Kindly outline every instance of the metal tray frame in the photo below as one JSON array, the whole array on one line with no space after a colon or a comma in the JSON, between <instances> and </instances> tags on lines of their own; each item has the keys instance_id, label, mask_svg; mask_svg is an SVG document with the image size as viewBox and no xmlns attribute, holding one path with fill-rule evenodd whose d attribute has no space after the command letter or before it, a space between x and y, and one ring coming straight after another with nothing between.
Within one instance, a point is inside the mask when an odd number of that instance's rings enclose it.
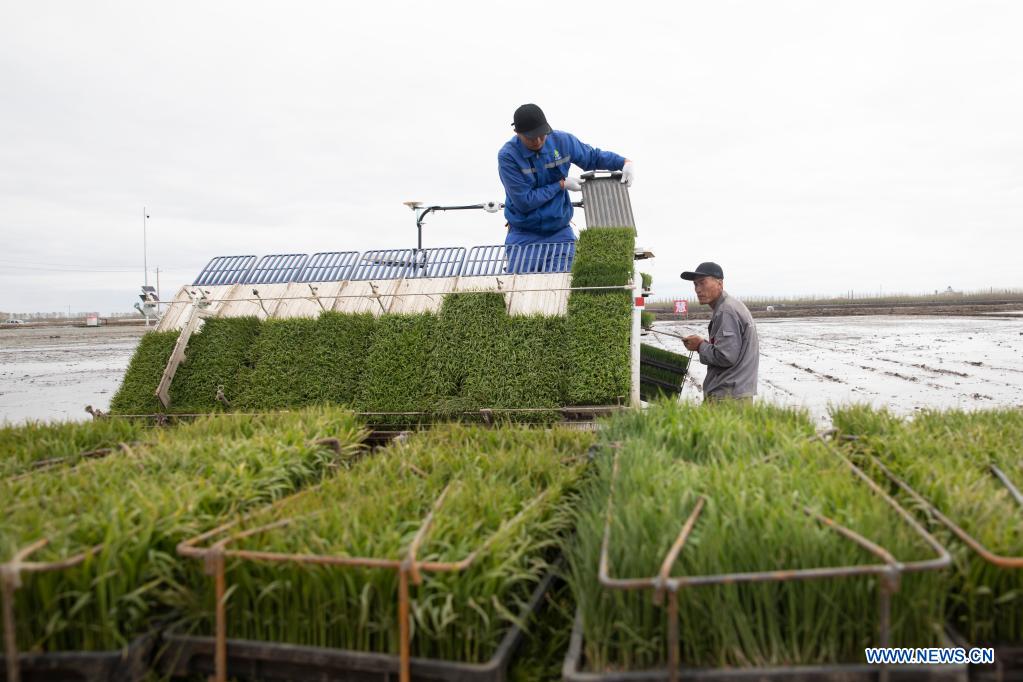
<instances>
[{"instance_id":1,"label":"metal tray frame","mask_svg":"<svg viewBox=\"0 0 1023 682\"><path fill-rule=\"evenodd\" d=\"M889 682L967 682L969 678L968 666L873 666L865 664L832 664L777 667L737 668L693 668L679 667L676 678L681 682L700 682L712 680L718 682L875 682L886 672ZM668 669L600 673L583 671L583 645L582 612L577 610L569 646L563 666L563 681L570 682L662 682L671 675Z\"/></svg>"},{"instance_id":2,"label":"metal tray frame","mask_svg":"<svg viewBox=\"0 0 1023 682\"><path fill-rule=\"evenodd\" d=\"M904 520L936 554L934 558L901 563L886 550L835 521L803 506L804 513L875 556L880 561L870 564L709 575L671 577L671 571L703 509L706 497L700 496L664 559L657 576L638 578L619 578L612 575L610 560L611 523L614 517L614 486L619 470L619 452L615 452L598 566L598 581L604 589L620 591L653 591L653 604L660 606L667 600L667 662L665 667L650 671L587 673L580 669L582 652L582 615L578 611L563 669L563 678L568 682L638 682L648 680L751 680L805 682L857 682L875 679L884 682L907 680L968 680L968 666L895 666L855 664L706 669L688 668L682 663L677 630L679 589L706 585L832 579L856 576L876 576L878 581L880 626L878 646L890 646L891 602L902 574L943 569L951 564L951 555L917 520L831 443L829 450L844 463L849 471ZM820 434L814 439L826 442Z\"/></svg>"},{"instance_id":3,"label":"metal tray frame","mask_svg":"<svg viewBox=\"0 0 1023 682\"><path fill-rule=\"evenodd\" d=\"M233 677L264 680L339 680L365 682L393 682L399 679L400 659L397 655L238 639L227 639L228 672ZM413 657L411 661L411 679L422 682L505 682L512 659L526 634L519 625L513 624L489 660L484 663L474 664ZM160 674L176 677L200 674L211 675L215 672L215 637L194 636L169 633L164 636L165 648L161 653L156 668ZM520 614L523 621L540 612L545 602L544 598L557 579L555 568L540 581Z\"/></svg>"}]
</instances>

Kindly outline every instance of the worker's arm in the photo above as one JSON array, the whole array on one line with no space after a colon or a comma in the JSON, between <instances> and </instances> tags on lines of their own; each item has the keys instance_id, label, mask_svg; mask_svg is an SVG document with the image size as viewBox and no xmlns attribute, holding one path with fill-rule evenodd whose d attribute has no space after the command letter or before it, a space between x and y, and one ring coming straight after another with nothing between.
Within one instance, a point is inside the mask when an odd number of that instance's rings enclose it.
<instances>
[{"instance_id":1,"label":"worker's arm","mask_svg":"<svg viewBox=\"0 0 1023 682\"><path fill-rule=\"evenodd\" d=\"M738 316L730 310L722 315L719 326L714 335L714 343L704 340L699 346L698 350L701 364L725 368L733 366L738 359L742 343L740 322Z\"/></svg>"},{"instance_id":2,"label":"worker's arm","mask_svg":"<svg viewBox=\"0 0 1023 682\"><path fill-rule=\"evenodd\" d=\"M571 148L568 153L570 153L574 164L586 171L601 170L609 170L614 171L621 170L626 162L625 158L613 152L603 150L587 145L569 133L564 133L570 141Z\"/></svg>"},{"instance_id":3,"label":"worker's arm","mask_svg":"<svg viewBox=\"0 0 1023 682\"><path fill-rule=\"evenodd\" d=\"M558 182L545 185L534 189L532 182L533 176L522 171L517 160L509 155L499 155L499 174L506 191L506 200L518 213L528 213L544 205L563 190L562 184Z\"/></svg>"}]
</instances>

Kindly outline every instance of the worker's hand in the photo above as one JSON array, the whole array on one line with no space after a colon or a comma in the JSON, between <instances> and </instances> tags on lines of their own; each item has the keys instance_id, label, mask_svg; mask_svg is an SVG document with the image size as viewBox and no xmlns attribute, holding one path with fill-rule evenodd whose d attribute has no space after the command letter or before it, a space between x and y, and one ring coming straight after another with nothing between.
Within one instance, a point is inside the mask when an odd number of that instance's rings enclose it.
<instances>
[{"instance_id":1,"label":"worker's hand","mask_svg":"<svg viewBox=\"0 0 1023 682\"><path fill-rule=\"evenodd\" d=\"M704 341L704 339L698 335L691 335L683 338L683 342L687 350L694 351L698 351L700 346Z\"/></svg>"},{"instance_id":2,"label":"worker's hand","mask_svg":"<svg viewBox=\"0 0 1023 682\"><path fill-rule=\"evenodd\" d=\"M583 180L572 176L568 176L561 181L563 189L568 191L581 192Z\"/></svg>"},{"instance_id":3,"label":"worker's hand","mask_svg":"<svg viewBox=\"0 0 1023 682\"><path fill-rule=\"evenodd\" d=\"M621 183L625 185L627 188L631 187L634 181L635 173L634 164L631 160L626 160L622 169Z\"/></svg>"}]
</instances>

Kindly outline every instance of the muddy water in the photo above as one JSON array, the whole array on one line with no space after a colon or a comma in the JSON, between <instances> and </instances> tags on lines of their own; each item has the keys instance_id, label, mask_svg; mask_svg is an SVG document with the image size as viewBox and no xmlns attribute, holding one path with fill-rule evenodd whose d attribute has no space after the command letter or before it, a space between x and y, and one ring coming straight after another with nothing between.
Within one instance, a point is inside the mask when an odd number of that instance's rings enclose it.
<instances>
[{"instance_id":1,"label":"muddy water","mask_svg":"<svg viewBox=\"0 0 1023 682\"><path fill-rule=\"evenodd\" d=\"M79 420L91 418L84 410L86 404L105 410L118 387L139 339L146 329L139 327L101 327L97 328L43 327L38 328L0 329L0 422L19 422L29 419L68 419Z\"/></svg>"},{"instance_id":2,"label":"muddy water","mask_svg":"<svg viewBox=\"0 0 1023 682\"><path fill-rule=\"evenodd\" d=\"M826 423L828 403L868 402L906 415L922 408L981 408L999 406L1023 406L1023 320L976 317L867 316L790 319L757 321L761 348L759 393L763 399L807 407L821 423ZM706 323L666 323L658 323L655 328L674 333L706 335ZM686 395L697 399L703 396L698 387L705 374L705 367L694 361L692 375L696 382L687 382ZM643 341L685 353L680 340L649 334Z\"/></svg>"}]
</instances>

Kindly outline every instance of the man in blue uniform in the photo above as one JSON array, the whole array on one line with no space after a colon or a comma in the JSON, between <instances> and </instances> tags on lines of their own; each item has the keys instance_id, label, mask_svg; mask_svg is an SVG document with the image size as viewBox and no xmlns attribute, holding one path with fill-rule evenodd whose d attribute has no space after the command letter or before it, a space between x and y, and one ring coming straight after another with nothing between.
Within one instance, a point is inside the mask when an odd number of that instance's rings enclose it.
<instances>
[{"instance_id":1,"label":"man in blue uniform","mask_svg":"<svg viewBox=\"0 0 1023 682\"><path fill-rule=\"evenodd\" d=\"M586 145L569 133L551 129L542 111L536 104L524 104L515 111L513 124L516 135L503 145L498 155L499 175L506 191L505 214L509 228L505 243L509 246L541 243L572 242L575 238L570 223L574 212L569 192L581 192L582 180L568 175L570 163L586 170L622 170L621 182L630 188L634 178L634 163L620 155ZM549 268L550 264L532 262L513 265L515 271L542 271Z\"/></svg>"}]
</instances>

